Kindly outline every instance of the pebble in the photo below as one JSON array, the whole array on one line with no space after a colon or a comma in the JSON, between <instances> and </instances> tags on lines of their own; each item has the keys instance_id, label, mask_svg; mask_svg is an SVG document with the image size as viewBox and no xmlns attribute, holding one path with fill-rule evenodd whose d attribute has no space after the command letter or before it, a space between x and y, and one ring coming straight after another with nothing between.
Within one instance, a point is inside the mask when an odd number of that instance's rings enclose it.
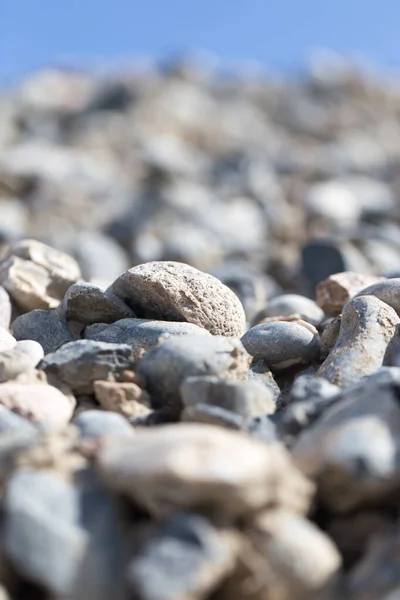
<instances>
[{"instance_id":1,"label":"pebble","mask_svg":"<svg viewBox=\"0 0 400 600\"><path fill-rule=\"evenodd\" d=\"M106 410L118 413L128 418L132 418L146 415L150 413L150 399L147 393L135 383L131 382L123 382L95 381L93 385L94 394L101 407Z\"/></svg>"},{"instance_id":2,"label":"pebble","mask_svg":"<svg viewBox=\"0 0 400 600\"><path fill-rule=\"evenodd\" d=\"M319 339L310 331L299 324L281 321L276 321L258 325L248 330L241 339L244 346L256 361L263 360L272 371L280 370L313 361L319 358L320 350Z\"/></svg>"},{"instance_id":3,"label":"pebble","mask_svg":"<svg viewBox=\"0 0 400 600\"><path fill-rule=\"evenodd\" d=\"M133 317L133 313L125 303L116 296L110 292L105 292L99 287L91 283L81 282L73 285L69 287L63 299L60 309L66 320L78 322L85 326L100 322L103 323L113 323L118 320Z\"/></svg>"},{"instance_id":4,"label":"pebble","mask_svg":"<svg viewBox=\"0 0 400 600\"><path fill-rule=\"evenodd\" d=\"M400 286L400 278L394 278L372 284L358 292L357 296L374 296L394 309L396 313L400 316L400 302L399 298Z\"/></svg>"},{"instance_id":5,"label":"pebble","mask_svg":"<svg viewBox=\"0 0 400 600\"><path fill-rule=\"evenodd\" d=\"M184 407L194 406L199 403L215 405L238 414L247 419L266 414L270 414L274 412L276 407L273 398L265 386L256 381L233 381L220 379L214 376L203 376L199 377L189 377L184 380L180 388L180 394Z\"/></svg>"},{"instance_id":6,"label":"pebble","mask_svg":"<svg viewBox=\"0 0 400 600\"><path fill-rule=\"evenodd\" d=\"M283 294L270 299L267 306L256 318L258 322L267 317L277 317L281 316L286 317L297 314L303 319L315 325L316 325L322 322L324 318L324 313L314 301L304 296L296 294ZM254 322L254 326L258 323Z\"/></svg>"},{"instance_id":7,"label":"pebble","mask_svg":"<svg viewBox=\"0 0 400 600\"><path fill-rule=\"evenodd\" d=\"M73 421L74 425L78 428L81 436L86 439L94 439L101 438L106 435L129 436L133 435L134 431L128 421L121 415L115 413L102 411L103 410L87 410L80 413Z\"/></svg>"},{"instance_id":8,"label":"pebble","mask_svg":"<svg viewBox=\"0 0 400 600\"><path fill-rule=\"evenodd\" d=\"M180 386L187 377L199 375L213 375L225 379L245 379L251 359L239 340L232 339L219 336L194 336L188 335L169 339L160 345L146 352L137 364L137 372L144 380L155 408L161 408L169 405L177 409L181 408Z\"/></svg>"},{"instance_id":9,"label":"pebble","mask_svg":"<svg viewBox=\"0 0 400 600\"><path fill-rule=\"evenodd\" d=\"M349 301L343 310L339 335L333 348L317 372L317 377L322 377L341 387L346 387L354 383L364 376L372 373L381 367L389 344L396 331L397 326L400 322L398 317L394 310L385 303L373 296L360 296Z\"/></svg>"},{"instance_id":10,"label":"pebble","mask_svg":"<svg viewBox=\"0 0 400 600\"><path fill-rule=\"evenodd\" d=\"M325 280L319 283L316 288L316 303L322 308L326 315L331 316L336 316L340 314L345 304L352 298L358 294L367 287L380 282L383 278L351 272L343 272L331 275Z\"/></svg>"},{"instance_id":11,"label":"pebble","mask_svg":"<svg viewBox=\"0 0 400 600\"><path fill-rule=\"evenodd\" d=\"M0 327L0 352L14 348L17 342L17 340L4 328Z\"/></svg>"},{"instance_id":12,"label":"pebble","mask_svg":"<svg viewBox=\"0 0 400 600\"><path fill-rule=\"evenodd\" d=\"M131 369L133 364L131 347L125 344L111 344L89 340L79 340L65 344L54 353L46 355L40 366L48 375L53 375L66 384L78 395L92 393L94 380L111 380L121 375L124 370Z\"/></svg>"},{"instance_id":13,"label":"pebble","mask_svg":"<svg viewBox=\"0 0 400 600\"><path fill-rule=\"evenodd\" d=\"M219 426L229 429L239 431L246 430L247 420L236 412L229 410L213 404L198 403L185 407L180 415L181 421L192 423L201 423Z\"/></svg>"},{"instance_id":14,"label":"pebble","mask_svg":"<svg viewBox=\"0 0 400 600\"><path fill-rule=\"evenodd\" d=\"M0 286L0 327L7 329L9 328L11 322L12 308L10 298L7 292L4 287Z\"/></svg>"},{"instance_id":15,"label":"pebble","mask_svg":"<svg viewBox=\"0 0 400 600\"><path fill-rule=\"evenodd\" d=\"M268 390L271 394L274 401L277 402L281 394L281 390L275 380L271 371L265 361L261 360L252 364L248 372L248 380L253 380L261 382Z\"/></svg>"},{"instance_id":16,"label":"pebble","mask_svg":"<svg viewBox=\"0 0 400 600\"><path fill-rule=\"evenodd\" d=\"M16 346L13 349L0 352L0 383L3 383L9 380L15 379L20 374L30 370L32 367L36 366L28 354L24 352Z\"/></svg>"},{"instance_id":17,"label":"pebble","mask_svg":"<svg viewBox=\"0 0 400 600\"><path fill-rule=\"evenodd\" d=\"M156 346L161 342L172 337L179 336L210 335L205 329L191 323L153 320L145 319L122 319L107 327L93 329L89 327L85 331L85 338L110 343L122 343L130 345L132 348L134 356L139 356L144 352Z\"/></svg>"},{"instance_id":18,"label":"pebble","mask_svg":"<svg viewBox=\"0 0 400 600\"><path fill-rule=\"evenodd\" d=\"M168 506L187 508L210 506L228 516L250 513L275 502L290 506L293 510L301 512L307 509L313 488L292 465L289 457L283 448L277 445L267 446L235 432L201 424L186 424L166 425L159 429L142 431L130 440L123 438L104 440L98 459L98 470L106 485L116 491L122 492L152 510L165 511ZM141 456L140 462L132 459L136 456Z\"/></svg>"},{"instance_id":19,"label":"pebble","mask_svg":"<svg viewBox=\"0 0 400 600\"><path fill-rule=\"evenodd\" d=\"M15 344L15 349L24 353L28 355L31 361L33 367L36 367L40 362L44 356L44 351L42 345L37 342L33 340L24 340L22 341L18 341L16 345Z\"/></svg>"},{"instance_id":20,"label":"pebble","mask_svg":"<svg viewBox=\"0 0 400 600\"><path fill-rule=\"evenodd\" d=\"M190 266L182 263L168 262L150 262L128 270L113 283L110 289L130 306L138 317L163 320L178 321L186 321L204 328L214 335L241 336L245 325L245 317L243 308L237 296L217 279Z\"/></svg>"},{"instance_id":21,"label":"pebble","mask_svg":"<svg viewBox=\"0 0 400 600\"><path fill-rule=\"evenodd\" d=\"M45 354L53 353L60 347L74 339L66 323L61 317L58 311L54 309L50 310L40 310L38 309L24 314L16 318L12 325L12 330L15 337L18 341L35 341L41 346Z\"/></svg>"}]
</instances>

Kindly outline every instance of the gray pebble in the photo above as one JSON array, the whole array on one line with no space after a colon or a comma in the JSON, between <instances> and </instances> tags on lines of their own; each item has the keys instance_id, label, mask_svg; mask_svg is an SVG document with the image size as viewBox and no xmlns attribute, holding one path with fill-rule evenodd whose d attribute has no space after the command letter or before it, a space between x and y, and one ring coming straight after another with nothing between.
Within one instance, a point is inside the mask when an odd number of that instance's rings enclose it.
<instances>
[{"instance_id":1,"label":"gray pebble","mask_svg":"<svg viewBox=\"0 0 400 600\"><path fill-rule=\"evenodd\" d=\"M280 370L297 365L313 361L318 359L320 351L319 340L313 333L303 326L291 322L277 321L261 324L248 330L241 339L242 342L247 351L257 360L264 360L272 371L276 370Z\"/></svg>"},{"instance_id":2,"label":"gray pebble","mask_svg":"<svg viewBox=\"0 0 400 600\"><path fill-rule=\"evenodd\" d=\"M93 382L97 380L108 380L119 376L125 370L131 370L133 366L132 353L130 346L123 344L108 344L104 342L97 342L90 340L78 340L64 345L57 351L46 356L42 362L41 367L46 373L54 375L63 382L69 385L77 395L91 393L93 388Z\"/></svg>"},{"instance_id":3,"label":"gray pebble","mask_svg":"<svg viewBox=\"0 0 400 600\"><path fill-rule=\"evenodd\" d=\"M393 278L376 283L369 286L364 289L357 294L356 297L372 295L393 308L400 317L400 278Z\"/></svg>"},{"instance_id":4,"label":"gray pebble","mask_svg":"<svg viewBox=\"0 0 400 600\"><path fill-rule=\"evenodd\" d=\"M99 438L105 435L133 435L134 431L128 420L119 414L100 410L87 410L80 413L73 421L74 425L78 427L80 433L83 438Z\"/></svg>"},{"instance_id":5,"label":"gray pebble","mask_svg":"<svg viewBox=\"0 0 400 600\"><path fill-rule=\"evenodd\" d=\"M199 336L183 336L169 339L162 344L148 351L138 363L137 368L138 374L144 378L147 388L152 396L155 408L160 408L169 404L177 408L181 406L180 393L180 386L184 379L190 376L201 375L214 375L218 377L231 379L242 379L246 376L250 360L250 356L246 352L239 340L231 339L218 336Z\"/></svg>"},{"instance_id":6,"label":"gray pebble","mask_svg":"<svg viewBox=\"0 0 400 600\"><path fill-rule=\"evenodd\" d=\"M86 326L95 323L113 323L116 321L134 316L133 311L120 299L111 292L105 292L99 287L90 283L83 282L72 285L67 291L61 304L60 308L67 321L75 321L81 323Z\"/></svg>"},{"instance_id":7,"label":"gray pebble","mask_svg":"<svg viewBox=\"0 0 400 600\"><path fill-rule=\"evenodd\" d=\"M274 413L275 409L275 403L267 388L257 381L232 381L220 379L214 376L200 376L186 378L180 388L180 393L184 407L194 406L199 403L204 404L211 404L233 412L245 418L249 419L257 416Z\"/></svg>"},{"instance_id":8,"label":"gray pebble","mask_svg":"<svg viewBox=\"0 0 400 600\"><path fill-rule=\"evenodd\" d=\"M181 413L181 421L186 422L191 422L204 423L224 427L228 429L243 431L246 426L247 420L239 414L213 404L196 403L196 404L190 406L186 406Z\"/></svg>"},{"instance_id":9,"label":"gray pebble","mask_svg":"<svg viewBox=\"0 0 400 600\"><path fill-rule=\"evenodd\" d=\"M13 333L17 340L33 340L39 343L42 347L45 354L56 351L62 345L72 341L74 339L67 326L60 316L56 309L48 310L40 310L38 309L24 314L16 318L13 323L12 328Z\"/></svg>"},{"instance_id":10,"label":"gray pebble","mask_svg":"<svg viewBox=\"0 0 400 600\"><path fill-rule=\"evenodd\" d=\"M296 294L283 294L270 299L267 306L262 313L262 318L266 317L281 316L290 316L295 314L299 314L304 319L315 325L321 323L325 316L323 310L312 300L304 296Z\"/></svg>"},{"instance_id":11,"label":"gray pebble","mask_svg":"<svg viewBox=\"0 0 400 600\"><path fill-rule=\"evenodd\" d=\"M261 360L251 365L251 367L248 372L248 380L253 380L261 382L270 392L275 402L277 402L281 394L281 391L273 376L273 375L266 362Z\"/></svg>"}]
</instances>

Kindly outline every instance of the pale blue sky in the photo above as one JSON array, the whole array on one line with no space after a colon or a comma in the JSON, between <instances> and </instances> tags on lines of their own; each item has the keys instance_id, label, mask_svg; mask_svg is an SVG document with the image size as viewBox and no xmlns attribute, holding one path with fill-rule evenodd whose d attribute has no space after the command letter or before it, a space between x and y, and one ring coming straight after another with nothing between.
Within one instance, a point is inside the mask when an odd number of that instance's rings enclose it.
<instances>
[{"instance_id":1,"label":"pale blue sky","mask_svg":"<svg viewBox=\"0 0 400 600\"><path fill-rule=\"evenodd\" d=\"M400 68L400 0L201 0L47 0L0 0L0 75L3 80L39 66L57 62L73 64L79 62L90 63L125 59L137 55L163 56L172 51L194 48L207 50L224 61L239 59L260 61L265 64L280 68L290 68L298 66L312 49L324 47L344 53L358 53L374 62Z\"/></svg>"}]
</instances>

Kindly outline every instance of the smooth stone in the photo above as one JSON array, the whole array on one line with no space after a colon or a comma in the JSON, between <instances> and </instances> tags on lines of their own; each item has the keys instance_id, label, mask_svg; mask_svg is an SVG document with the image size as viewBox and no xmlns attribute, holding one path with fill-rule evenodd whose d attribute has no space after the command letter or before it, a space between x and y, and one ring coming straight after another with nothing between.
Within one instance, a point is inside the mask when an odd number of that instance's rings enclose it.
<instances>
[{"instance_id":1,"label":"smooth stone","mask_svg":"<svg viewBox=\"0 0 400 600\"><path fill-rule=\"evenodd\" d=\"M203 375L214 375L221 378L232 379L242 379L246 377L251 357L245 350L240 341L220 336L197 336L188 335L169 339L160 345L148 351L137 363L137 373L146 381L146 387L152 398L154 408L159 408L169 405L179 410L181 409L180 386L184 379L190 376Z\"/></svg>"},{"instance_id":2,"label":"smooth stone","mask_svg":"<svg viewBox=\"0 0 400 600\"><path fill-rule=\"evenodd\" d=\"M365 275L348 271L333 274L316 286L316 301L327 316L336 316L340 314L344 306L350 299L359 294L359 292L365 288L382 280L382 278L370 275Z\"/></svg>"},{"instance_id":3,"label":"smooth stone","mask_svg":"<svg viewBox=\"0 0 400 600\"><path fill-rule=\"evenodd\" d=\"M135 356L156 346L163 339L178 336L194 335L211 336L206 330L190 323L139 319L134 319L133 318L120 320L111 325L93 333L87 329L85 331L85 338L112 343L123 343L131 346Z\"/></svg>"},{"instance_id":4,"label":"smooth stone","mask_svg":"<svg viewBox=\"0 0 400 600\"><path fill-rule=\"evenodd\" d=\"M63 345L70 342L74 339L67 326L66 322L63 322L57 310L34 310L17 317L12 324L12 331L18 341L27 340L32 340L40 344L45 354L54 352Z\"/></svg>"},{"instance_id":5,"label":"smooth stone","mask_svg":"<svg viewBox=\"0 0 400 600\"><path fill-rule=\"evenodd\" d=\"M259 361L253 364L252 364L248 372L248 380L251 381L253 380L262 383L271 394L276 404L281 394L281 390L275 380L271 371L265 361Z\"/></svg>"},{"instance_id":6,"label":"smooth stone","mask_svg":"<svg viewBox=\"0 0 400 600\"><path fill-rule=\"evenodd\" d=\"M241 431L245 430L247 420L239 414L212 404L197 403L197 404L185 407L182 412L180 417L182 422L197 423L202 423L210 425L214 425L237 431Z\"/></svg>"},{"instance_id":7,"label":"smooth stone","mask_svg":"<svg viewBox=\"0 0 400 600\"><path fill-rule=\"evenodd\" d=\"M50 385L42 384L25 384L17 382L0 383L0 403L14 412L35 422L44 422L56 427L62 427L68 423L73 413L74 406L69 398L56 388Z\"/></svg>"},{"instance_id":8,"label":"smooth stone","mask_svg":"<svg viewBox=\"0 0 400 600\"><path fill-rule=\"evenodd\" d=\"M44 351L42 345L36 341L32 340L22 340L17 342L15 349L24 353L29 356L33 367L37 366L44 356Z\"/></svg>"},{"instance_id":9,"label":"smooth stone","mask_svg":"<svg viewBox=\"0 0 400 600\"><path fill-rule=\"evenodd\" d=\"M86 439L95 439L100 438L106 435L134 435L134 430L128 421L121 415L111 412L99 410L87 410L80 413L73 421L74 425L78 428L82 437Z\"/></svg>"},{"instance_id":10,"label":"smooth stone","mask_svg":"<svg viewBox=\"0 0 400 600\"><path fill-rule=\"evenodd\" d=\"M0 352L2 351L9 350L15 347L17 340L5 329L1 327L0 328Z\"/></svg>"},{"instance_id":11,"label":"smooth stone","mask_svg":"<svg viewBox=\"0 0 400 600\"><path fill-rule=\"evenodd\" d=\"M4 287L0 286L0 327L5 329L9 329L10 325L12 312L12 308L9 294L7 292Z\"/></svg>"},{"instance_id":12,"label":"smooth stone","mask_svg":"<svg viewBox=\"0 0 400 600\"><path fill-rule=\"evenodd\" d=\"M83 282L72 285L67 291L61 304L60 308L67 321L75 321L83 324L84 326L99 322L104 323L113 323L116 321L134 316L133 311L120 299L116 295L109 292L105 292L99 287L90 283Z\"/></svg>"},{"instance_id":13,"label":"smooth stone","mask_svg":"<svg viewBox=\"0 0 400 600\"><path fill-rule=\"evenodd\" d=\"M104 439L97 460L97 466L104 483L111 489L126 494L134 500L159 514L174 507L184 508L207 507L228 517L246 515L266 505L275 503L290 506L292 510L301 512L308 509L312 487L293 466L289 455L282 446L277 444L265 445L240 433L209 425L183 423L176 425L167 425L154 429L144 429L137 432L136 436L130 438L120 437Z\"/></svg>"},{"instance_id":14,"label":"smooth stone","mask_svg":"<svg viewBox=\"0 0 400 600\"><path fill-rule=\"evenodd\" d=\"M391 279L385 280L368 286L359 291L356 297L365 296L374 296L394 309L396 313L400 316L400 278L393 278Z\"/></svg>"},{"instance_id":15,"label":"smooth stone","mask_svg":"<svg viewBox=\"0 0 400 600\"><path fill-rule=\"evenodd\" d=\"M242 342L247 351L257 360L264 360L271 370L281 370L296 365L313 361L318 359L320 351L319 339L310 331L306 328L295 323L280 321L272 322L258 325L248 330L241 339Z\"/></svg>"},{"instance_id":16,"label":"smooth stone","mask_svg":"<svg viewBox=\"0 0 400 600\"><path fill-rule=\"evenodd\" d=\"M258 323L263 318L267 317L282 316L300 315L301 318L314 324L320 324L324 318L324 312L314 301L304 296L296 294L282 294L269 300L267 307L263 310L261 314L257 315Z\"/></svg>"},{"instance_id":17,"label":"smooth stone","mask_svg":"<svg viewBox=\"0 0 400 600\"><path fill-rule=\"evenodd\" d=\"M205 328L213 335L240 336L243 332L245 324L245 316L243 308L237 296L217 279L190 266L183 263L171 262L156 262L143 264L128 270L113 283L110 289L130 306L137 316L141 318L175 321L186 321Z\"/></svg>"},{"instance_id":18,"label":"smooth stone","mask_svg":"<svg viewBox=\"0 0 400 600\"><path fill-rule=\"evenodd\" d=\"M99 380L112 380L121 375L124 370L131 370L133 366L132 351L131 347L125 344L111 344L89 340L78 340L64 345L54 353L46 355L40 366L47 373L55 376L64 383L68 384L77 395L93 393L93 382Z\"/></svg>"},{"instance_id":19,"label":"smooth stone","mask_svg":"<svg viewBox=\"0 0 400 600\"><path fill-rule=\"evenodd\" d=\"M199 403L204 404L212 404L233 412L247 419L262 415L274 413L275 409L275 403L272 396L266 388L261 383L254 381L232 381L226 380L213 376L200 376L196 377L189 377L185 379L180 388L180 393L184 407L194 406Z\"/></svg>"},{"instance_id":20,"label":"smooth stone","mask_svg":"<svg viewBox=\"0 0 400 600\"><path fill-rule=\"evenodd\" d=\"M35 366L29 355L22 351L17 349L17 345L13 349L0 352L0 383L2 383L14 379L19 375L31 369Z\"/></svg>"}]
</instances>

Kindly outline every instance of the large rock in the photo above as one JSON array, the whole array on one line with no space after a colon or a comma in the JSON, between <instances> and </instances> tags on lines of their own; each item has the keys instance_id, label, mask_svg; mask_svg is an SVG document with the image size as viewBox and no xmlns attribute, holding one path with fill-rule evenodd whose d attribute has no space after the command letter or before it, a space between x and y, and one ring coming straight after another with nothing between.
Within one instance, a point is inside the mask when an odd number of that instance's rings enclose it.
<instances>
[{"instance_id":1,"label":"large rock","mask_svg":"<svg viewBox=\"0 0 400 600\"><path fill-rule=\"evenodd\" d=\"M312 487L293 466L290 457L279 443L268 446L240 434L212 426L193 424L165 425L159 429L139 431L133 439L122 438L104 439L98 458L98 469L106 485L112 489L123 493L146 506L150 510L167 510L170 505L183 508L195 507L199 509L209 507L227 516L238 516L257 510L269 504L282 504L301 512L307 509Z\"/></svg>"},{"instance_id":2,"label":"large rock","mask_svg":"<svg viewBox=\"0 0 400 600\"><path fill-rule=\"evenodd\" d=\"M148 351L137 364L137 370L139 374L145 381L156 408L168 405L180 408L180 386L184 379L190 376L201 375L214 375L221 378L232 379L245 379L251 358L247 353L239 340L216 336L194 336L190 335L169 339L162 344Z\"/></svg>"},{"instance_id":3,"label":"large rock","mask_svg":"<svg viewBox=\"0 0 400 600\"><path fill-rule=\"evenodd\" d=\"M177 321L186 321L205 328L214 335L241 336L245 325L245 317L243 308L237 296L217 279L190 266L182 263L168 262L150 262L135 267L127 271L114 282L110 289L129 305L138 317L144 318Z\"/></svg>"},{"instance_id":4,"label":"large rock","mask_svg":"<svg viewBox=\"0 0 400 600\"><path fill-rule=\"evenodd\" d=\"M90 340L79 340L64 345L57 351L46 356L42 362L41 367L47 374L53 375L63 382L69 385L74 392L78 394L93 393L93 382L97 380L112 380L120 376L123 371L133 369L132 351L129 345L121 344L108 344L104 342L97 342Z\"/></svg>"}]
</instances>

